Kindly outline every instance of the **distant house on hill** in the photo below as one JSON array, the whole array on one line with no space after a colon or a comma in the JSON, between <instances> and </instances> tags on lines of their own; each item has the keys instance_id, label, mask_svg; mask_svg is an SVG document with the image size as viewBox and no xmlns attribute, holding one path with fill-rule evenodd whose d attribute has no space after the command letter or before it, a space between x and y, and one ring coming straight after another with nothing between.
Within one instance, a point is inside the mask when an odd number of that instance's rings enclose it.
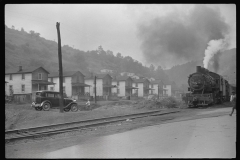
<instances>
[{"instance_id":1,"label":"distant house on hill","mask_svg":"<svg viewBox=\"0 0 240 160\"><path fill-rule=\"evenodd\" d=\"M20 101L25 101L26 99L30 100L32 92L38 91L41 90L47 90L47 86L49 85L53 85L55 83L51 82L48 82L48 76L49 72L45 69L42 67L30 67L24 68L21 66L20 65L18 69L11 69L6 71L5 74L5 81L9 82L8 83L8 88L6 88L6 94L9 95L13 92L14 98Z\"/></svg>"},{"instance_id":2,"label":"distant house on hill","mask_svg":"<svg viewBox=\"0 0 240 160\"><path fill-rule=\"evenodd\" d=\"M90 89L90 86L86 84L85 83L84 75L79 71L63 71L63 92L68 96L66 97L71 97L75 99L87 98L85 97L90 96L85 94L85 87L89 87ZM51 82L55 83L55 85L49 85L48 90L55 91L59 91L59 73L57 72L55 72L50 74L48 80Z\"/></svg>"},{"instance_id":3,"label":"distant house on hill","mask_svg":"<svg viewBox=\"0 0 240 160\"><path fill-rule=\"evenodd\" d=\"M133 87L139 88L137 89L139 90L135 90L134 93L135 95L136 93L138 97L142 97L150 95L149 94L149 90L154 90L150 88L149 87L150 81L147 79L142 78L140 79L135 79L133 82Z\"/></svg>"},{"instance_id":4,"label":"distant house on hill","mask_svg":"<svg viewBox=\"0 0 240 160\"><path fill-rule=\"evenodd\" d=\"M103 99L108 100L108 98L112 96L112 88L117 86L112 85L112 77L108 74L95 74L91 73L85 77L85 83L89 85L90 85L90 96L93 96L94 98L94 86L95 88L94 82L94 78L96 75L96 95L100 98L98 99Z\"/></svg>"},{"instance_id":5,"label":"distant house on hill","mask_svg":"<svg viewBox=\"0 0 240 160\"><path fill-rule=\"evenodd\" d=\"M102 73L113 73L113 70L107 69L103 69L99 71Z\"/></svg>"},{"instance_id":6,"label":"distant house on hill","mask_svg":"<svg viewBox=\"0 0 240 160\"><path fill-rule=\"evenodd\" d=\"M117 76L115 77L114 77L112 81L112 85L116 85L118 87L116 88L112 88L112 92L116 94L120 97L129 96L131 97L133 93L133 90L137 90L138 88L132 86L133 80L131 77L127 76Z\"/></svg>"}]
</instances>

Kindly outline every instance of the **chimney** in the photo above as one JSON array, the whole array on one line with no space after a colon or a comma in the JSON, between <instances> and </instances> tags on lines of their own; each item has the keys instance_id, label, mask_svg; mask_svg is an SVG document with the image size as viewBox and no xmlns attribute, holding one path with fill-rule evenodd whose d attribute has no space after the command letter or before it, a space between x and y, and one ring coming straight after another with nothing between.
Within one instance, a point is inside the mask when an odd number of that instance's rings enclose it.
<instances>
[{"instance_id":1,"label":"chimney","mask_svg":"<svg viewBox=\"0 0 240 160\"><path fill-rule=\"evenodd\" d=\"M22 66L19 66L19 71L22 71Z\"/></svg>"},{"instance_id":2,"label":"chimney","mask_svg":"<svg viewBox=\"0 0 240 160\"><path fill-rule=\"evenodd\" d=\"M196 72L201 72L202 68L201 66L196 66Z\"/></svg>"}]
</instances>

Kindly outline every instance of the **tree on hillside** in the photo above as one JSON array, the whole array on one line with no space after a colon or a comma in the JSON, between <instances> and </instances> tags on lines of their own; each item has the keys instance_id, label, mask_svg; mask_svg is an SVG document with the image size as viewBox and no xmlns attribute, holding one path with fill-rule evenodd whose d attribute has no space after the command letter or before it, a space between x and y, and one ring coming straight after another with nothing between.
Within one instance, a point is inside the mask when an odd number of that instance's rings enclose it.
<instances>
[{"instance_id":1,"label":"tree on hillside","mask_svg":"<svg viewBox=\"0 0 240 160\"><path fill-rule=\"evenodd\" d=\"M152 63L149 68L152 73L153 71L154 73L155 67Z\"/></svg>"},{"instance_id":2,"label":"tree on hillside","mask_svg":"<svg viewBox=\"0 0 240 160\"><path fill-rule=\"evenodd\" d=\"M116 56L117 58L122 59L123 58L121 54L121 53L118 52Z\"/></svg>"}]
</instances>

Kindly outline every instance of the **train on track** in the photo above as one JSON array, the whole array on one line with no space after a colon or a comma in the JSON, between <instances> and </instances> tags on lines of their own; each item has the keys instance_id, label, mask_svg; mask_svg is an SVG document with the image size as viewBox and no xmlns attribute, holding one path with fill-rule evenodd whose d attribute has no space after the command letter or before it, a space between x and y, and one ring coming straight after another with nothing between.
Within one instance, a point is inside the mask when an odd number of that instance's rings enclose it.
<instances>
[{"instance_id":1,"label":"train on track","mask_svg":"<svg viewBox=\"0 0 240 160\"><path fill-rule=\"evenodd\" d=\"M230 100L231 88L228 81L218 74L210 71L200 66L196 66L196 72L189 75L188 80L189 89L187 90L191 92L186 97L187 102L189 107L205 106L217 104L221 104L222 103Z\"/></svg>"}]
</instances>

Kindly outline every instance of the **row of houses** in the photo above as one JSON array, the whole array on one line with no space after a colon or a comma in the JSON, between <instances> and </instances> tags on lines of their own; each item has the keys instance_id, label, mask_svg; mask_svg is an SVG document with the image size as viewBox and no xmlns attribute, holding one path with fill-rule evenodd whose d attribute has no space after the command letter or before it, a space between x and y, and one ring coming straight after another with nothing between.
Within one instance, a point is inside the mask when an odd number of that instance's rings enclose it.
<instances>
[{"instance_id":1,"label":"row of houses","mask_svg":"<svg viewBox=\"0 0 240 160\"><path fill-rule=\"evenodd\" d=\"M100 99L107 99L115 96L120 97L142 97L147 96L151 94L162 96L171 96L172 94L171 84L159 80L151 81L145 78L135 79L128 76L114 76L114 77L107 73L103 74L84 74L80 71L71 71L65 72L64 70L63 75L63 91L67 96L75 99L79 99L94 96L95 90L94 78L96 75L96 96ZM5 72L5 93L8 95L13 94L22 98L23 99L29 97L31 93L39 90L46 90L59 91L59 72L50 73L42 67L34 68L23 68L20 65L19 68L14 70L9 70Z\"/></svg>"}]
</instances>

